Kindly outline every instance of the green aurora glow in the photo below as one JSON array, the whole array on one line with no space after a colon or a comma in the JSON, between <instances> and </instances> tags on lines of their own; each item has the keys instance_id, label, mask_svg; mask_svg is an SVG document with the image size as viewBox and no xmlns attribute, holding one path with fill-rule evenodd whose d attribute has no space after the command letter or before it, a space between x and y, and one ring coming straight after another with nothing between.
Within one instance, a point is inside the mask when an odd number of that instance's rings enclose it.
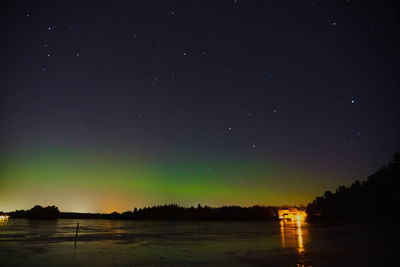
<instances>
[{"instance_id":1,"label":"green aurora glow","mask_svg":"<svg viewBox=\"0 0 400 267\"><path fill-rule=\"evenodd\" d=\"M230 159L213 160L211 164L200 160L188 160L152 161L129 157L120 157L113 155L99 156L95 153L83 153L79 151L51 150L40 150L22 156L15 154L2 159L0 187L0 197L1 209L8 211L22 208L27 209L36 204L45 205L56 205L63 211L98 212L124 211L146 206L173 203L185 206L201 204L210 206L233 205L247 206L256 204L263 205L306 204L314 198L316 194L333 186L327 184L326 179L318 179L318 175L302 170L288 169L276 163L248 162Z\"/></svg>"}]
</instances>

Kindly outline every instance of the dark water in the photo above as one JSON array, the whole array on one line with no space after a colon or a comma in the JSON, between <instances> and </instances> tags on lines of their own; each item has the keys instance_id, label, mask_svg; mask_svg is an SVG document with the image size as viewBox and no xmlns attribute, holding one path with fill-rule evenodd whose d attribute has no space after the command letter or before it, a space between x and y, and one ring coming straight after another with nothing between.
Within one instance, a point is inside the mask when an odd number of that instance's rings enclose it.
<instances>
[{"instance_id":1,"label":"dark water","mask_svg":"<svg viewBox=\"0 0 400 267\"><path fill-rule=\"evenodd\" d=\"M54 221L30 221L22 219L11 219L0 223L0 266L136 266L140 265L171 266L205 265L214 266L399 266L396 251L397 247L390 242L399 231L394 227L359 225L326 225L302 223L252 222L143 222L100 220L69 220L65 219ZM76 223L80 223L79 235L76 248L74 244Z\"/></svg>"}]
</instances>

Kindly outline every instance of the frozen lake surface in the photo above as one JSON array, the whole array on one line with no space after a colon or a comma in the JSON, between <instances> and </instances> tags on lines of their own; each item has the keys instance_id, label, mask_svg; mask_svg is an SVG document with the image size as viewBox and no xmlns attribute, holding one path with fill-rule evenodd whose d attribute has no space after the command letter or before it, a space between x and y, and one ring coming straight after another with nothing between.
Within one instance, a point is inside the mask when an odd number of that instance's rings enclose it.
<instances>
[{"instance_id":1,"label":"frozen lake surface","mask_svg":"<svg viewBox=\"0 0 400 267\"><path fill-rule=\"evenodd\" d=\"M11 219L0 223L0 266L136 266L140 265L171 266L205 265L210 266L383 266L398 266L396 247L390 241L398 237L399 230L381 226L357 225L325 225L304 223L252 222L185 222L94 220L72 219L61 219L53 221L37 221L21 219ZM78 242L74 246L76 223L80 222Z\"/></svg>"}]
</instances>

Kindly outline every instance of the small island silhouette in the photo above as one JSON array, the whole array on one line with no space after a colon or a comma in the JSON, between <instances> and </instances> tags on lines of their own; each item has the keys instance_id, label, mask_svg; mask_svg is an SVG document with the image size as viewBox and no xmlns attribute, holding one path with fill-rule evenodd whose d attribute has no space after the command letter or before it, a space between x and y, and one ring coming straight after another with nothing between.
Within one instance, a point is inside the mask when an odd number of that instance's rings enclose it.
<instances>
[{"instance_id":1,"label":"small island silhouette","mask_svg":"<svg viewBox=\"0 0 400 267\"><path fill-rule=\"evenodd\" d=\"M357 180L349 186L339 186L334 193L326 191L323 196L318 196L306 209L308 221L333 221L379 223L392 222L395 216L394 210L399 188L400 172L400 153L396 153L391 161L369 177L365 182ZM13 218L40 219L107 219L130 220L185 220L208 221L268 221L279 220L278 210L284 207L268 206L254 206L250 207L230 206L217 207L201 206L187 208L174 204L166 205L147 207L121 213L115 212L107 214L103 213L88 213L60 212L56 206L43 207L38 205L29 210L17 210L6 214Z\"/></svg>"}]
</instances>

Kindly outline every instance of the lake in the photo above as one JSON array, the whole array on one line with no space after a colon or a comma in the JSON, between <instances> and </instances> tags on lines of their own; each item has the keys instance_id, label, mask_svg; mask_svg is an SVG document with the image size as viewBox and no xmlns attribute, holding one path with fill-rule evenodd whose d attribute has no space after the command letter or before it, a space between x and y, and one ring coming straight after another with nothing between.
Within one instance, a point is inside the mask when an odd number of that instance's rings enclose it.
<instances>
[{"instance_id":1,"label":"lake","mask_svg":"<svg viewBox=\"0 0 400 267\"><path fill-rule=\"evenodd\" d=\"M61 219L53 221L40 221L20 219L10 219L0 222L0 266L136 266L140 265L171 266L205 265L210 266L385 266L398 266L396 247L390 242L400 231L394 226L349 225L329 225L305 223L280 222L202 222L148 221L91 220L75 219ZM75 246L75 233L77 221L80 225L78 238Z\"/></svg>"}]
</instances>

